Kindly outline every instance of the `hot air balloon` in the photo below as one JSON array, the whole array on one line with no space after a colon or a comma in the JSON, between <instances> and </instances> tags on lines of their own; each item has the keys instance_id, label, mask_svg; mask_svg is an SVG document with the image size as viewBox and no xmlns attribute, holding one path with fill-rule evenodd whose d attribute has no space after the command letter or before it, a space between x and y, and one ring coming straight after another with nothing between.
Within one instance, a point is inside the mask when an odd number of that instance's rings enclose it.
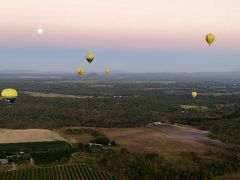
<instances>
[{"instance_id":1,"label":"hot air balloon","mask_svg":"<svg viewBox=\"0 0 240 180\"><path fill-rule=\"evenodd\" d=\"M18 95L17 91L14 89L4 89L1 94L1 96L2 96L6 103L10 105L14 103Z\"/></svg>"},{"instance_id":2,"label":"hot air balloon","mask_svg":"<svg viewBox=\"0 0 240 180\"><path fill-rule=\"evenodd\" d=\"M76 69L76 72L78 76L80 76L84 74L84 69L80 67Z\"/></svg>"},{"instance_id":3,"label":"hot air balloon","mask_svg":"<svg viewBox=\"0 0 240 180\"><path fill-rule=\"evenodd\" d=\"M86 59L89 63L90 64L94 59L94 55L92 53L88 53L88 55L87 53L85 57Z\"/></svg>"},{"instance_id":4,"label":"hot air balloon","mask_svg":"<svg viewBox=\"0 0 240 180\"><path fill-rule=\"evenodd\" d=\"M196 98L198 94L197 92L192 92L191 94L193 98Z\"/></svg>"},{"instance_id":5,"label":"hot air balloon","mask_svg":"<svg viewBox=\"0 0 240 180\"><path fill-rule=\"evenodd\" d=\"M105 70L105 75L108 76L109 76L110 72L110 70L111 69L107 68Z\"/></svg>"},{"instance_id":6,"label":"hot air balloon","mask_svg":"<svg viewBox=\"0 0 240 180\"><path fill-rule=\"evenodd\" d=\"M209 46L212 46L210 45L214 42L215 38L215 34L211 33L209 35L208 33L205 37L205 39Z\"/></svg>"}]
</instances>

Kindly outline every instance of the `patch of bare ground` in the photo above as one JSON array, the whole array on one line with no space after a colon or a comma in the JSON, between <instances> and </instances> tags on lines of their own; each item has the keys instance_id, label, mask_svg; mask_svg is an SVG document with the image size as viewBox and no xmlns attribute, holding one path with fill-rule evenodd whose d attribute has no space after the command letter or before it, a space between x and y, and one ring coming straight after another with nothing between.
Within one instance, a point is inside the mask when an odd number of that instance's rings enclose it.
<instances>
[{"instance_id":1,"label":"patch of bare ground","mask_svg":"<svg viewBox=\"0 0 240 180\"><path fill-rule=\"evenodd\" d=\"M62 137L55 132L45 129L30 129L18 130L4 129L0 129L0 142L1 144L8 143L12 143L31 142L38 142L55 141L65 141Z\"/></svg>"},{"instance_id":2,"label":"patch of bare ground","mask_svg":"<svg viewBox=\"0 0 240 180\"><path fill-rule=\"evenodd\" d=\"M180 138L166 133L157 131L153 129L147 128L121 128L123 129L115 128L110 129L102 128L98 128L99 131L107 135L109 138L114 140L122 146L133 152L154 152L159 153L166 156L177 156L187 152L194 152L202 154L210 150L220 150L218 148L201 143L188 139L184 138Z\"/></svg>"},{"instance_id":3,"label":"patch of bare ground","mask_svg":"<svg viewBox=\"0 0 240 180\"><path fill-rule=\"evenodd\" d=\"M3 171L7 171L12 169L14 167L10 164L0 164L0 172Z\"/></svg>"},{"instance_id":4,"label":"patch of bare ground","mask_svg":"<svg viewBox=\"0 0 240 180\"><path fill-rule=\"evenodd\" d=\"M215 178L218 180L239 180L240 178L240 173L235 173L237 174L233 174L228 176L228 175L221 177Z\"/></svg>"},{"instance_id":5,"label":"patch of bare ground","mask_svg":"<svg viewBox=\"0 0 240 180\"><path fill-rule=\"evenodd\" d=\"M190 152L195 152L200 154L204 154L210 150L215 151L223 150L223 149L215 146L196 141L195 139L189 139L185 137L177 136L173 131L169 131L169 133L164 131L162 132L156 129L149 127L140 127L138 128L91 128L100 132L105 135L112 140L116 141L121 147L125 148L131 152L143 153L144 152L153 152L158 153L165 156L178 156L183 153ZM65 138L71 142L89 142L90 138L80 135L64 135L63 130L58 130L59 133ZM177 126L178 130L183 132L188 131L192 133L201 133L197 129L186 126ZM74 127L77 128L87 128L85 127Z\"/></svg>"},{"instance_id":6,"label":"patch of bare ground","mask_svg":"<svg viewBox=\"0 0 240 180\"><path fill-rule=\"evenodd\" d=\"M74 135L70 135L65 133L65 130L70 128L62 128L57 130L56 131L56 132L70 143L73 144L83 143L87 143L91 141L93 138L90 134L86 134ZM69 129L73 129L75 128L71 128ZM78 129L80 128L76 128L74 129Z\"/></svg>"}]
</instances>

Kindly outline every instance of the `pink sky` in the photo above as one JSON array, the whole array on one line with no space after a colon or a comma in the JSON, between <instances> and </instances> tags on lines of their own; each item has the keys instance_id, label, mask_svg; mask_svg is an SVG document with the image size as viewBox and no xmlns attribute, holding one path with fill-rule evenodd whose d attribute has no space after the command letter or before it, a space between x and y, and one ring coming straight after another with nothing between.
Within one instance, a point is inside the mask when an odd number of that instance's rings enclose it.
<instances>
[{"instance_id":1,"label":"pink sky","mask_svg":"<svg viewBox=\"0 0 240 180\"><path fill-rule=\"evenodd\" d=\"M22 44L52 46L71 46L75 47L79 46L89 48L89 47L134 48L181 48L201 49L204 43L203 38L206 33L213 32L218 36L215 45L217 49L239 50L240 42L240 25L239 21L240 17L240 0L134 0L51 0L0 0L0 38L1 44ZM43 36L39 37L36 32L38 28L43 28L44 32Z\"/></svg>"}]
</instances>

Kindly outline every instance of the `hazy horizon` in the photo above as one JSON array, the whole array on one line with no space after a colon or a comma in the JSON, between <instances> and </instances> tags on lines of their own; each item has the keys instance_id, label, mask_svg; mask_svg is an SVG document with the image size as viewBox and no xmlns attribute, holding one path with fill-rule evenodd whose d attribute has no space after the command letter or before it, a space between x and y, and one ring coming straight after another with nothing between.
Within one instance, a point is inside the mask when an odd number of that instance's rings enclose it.
<instances>
[{"instance_id":1,"label":"hazy horizon","mask_svg":"<svg viewBox=\"0 0 240 180\"><path fill-rule=\"evenodd\" d=\"M220 74L229 73L240 73L240 69L239 71L205 71L189 72L179 71L175 72L165 71L153 72L155 71L149 72L135 72L127 71L115 70L111 70L111 73L114 74L195 74L210 73L215 74L222 73ZM48 71L40 70L22 69L23 70L15 69L0 69L0 73L7 74L25 74L23 73L30 74L38 74L36 73L45 74L74 74L75 76L75 71ZM84 73L85 75L88 74L105 74L105 72L103 71L88 71Z\"/></svg>"},{"instance_id":2,"label":"hazy horizon","mask_svg":"<svg viewBox=\"0 0 240 180\"><path fill-rule=\"evenodd\" d=\"M182 1L176 0L154 0L150 2L145 0L119 1L104 0L100 1L92 0L87 1L63 0L44 0L40 1L24 0L17 2L13 0L9 0L0 3L2 8L0 14L0 64L0 70L6 70L10 69L55 72L74 72L77 66L84 67L86 72L101 72L108 67L113 71L118 71L139 73L176 72L217 72L240 71L240 23L236 23L240 18L240 1L236 0L206 0L198 1L186 0ZM216 33L216 42L209 48L204 39L206 33ZM84 57L87 52L93 52L95 56L94 62L90 65L85 61ZM36 30L43 28L43 34L39 35Z\"/></svg>"}]
</instances>

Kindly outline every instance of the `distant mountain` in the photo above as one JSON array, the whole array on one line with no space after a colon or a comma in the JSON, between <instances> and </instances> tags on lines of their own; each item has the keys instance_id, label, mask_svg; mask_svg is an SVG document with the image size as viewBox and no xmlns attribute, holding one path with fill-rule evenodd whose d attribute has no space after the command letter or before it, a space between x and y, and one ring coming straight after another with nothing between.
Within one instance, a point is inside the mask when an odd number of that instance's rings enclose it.
<instances>
[{"instance_id":1,"label":"distant mountain","mask_svg":"<svg viewBox=\"0 0 240 180\"><path fill-rule=\"evenodd\" d=\"M92 79L93 80L98 79L102 79L103 77L103 76L97 73L87 73L89 74L85 74L83 77L82 75L83 79Z\"/></svg>"},{"instance_id":2,"label":"distant mountain","mask_svg":"<svg viewBox=\"0 0 240 180\"><path fill-rule=\"evenodd\" d=\"M111 78L114 79L119 79L138 80L164 80L183 81L187 80L190 81L229 81L231 80L236 81L240 81L240 71L235 71L237 72L208 72L188 73L183 73L185 72L177 73L137 73L111 74Z\"/></svg>"},{"instance_id":3,"label":"distant mountain","mask_svg":"<svg viewBox=\"0 0 240 180\"><path fill-rule=\"evenodd\" d=\"M153 81L165 80L178 81L239 81L240 83L240 71L230 72L208 72L186 73L182 72L176 73L126 73L118 71L114 71L107 77L108 79L117 80L125 80L132 81L136 80ZM0 70L0 78L3 79L20 79L18 78L25 79L33 79L37 78L50 79L56 78L55 79L75 79L78 77L73 73L66 73L62 72L60 73L29 71L12 71L14 70L8 71L4 70L4 71ZM100 73L86 73L83 77L82 75L82 79L101 80L107 79L106 78L106 76L102 72Z\"/></svg>"},{"instance_id":4,"label":"distant mountain","mask_svg":"<svg viewBox=\"0 0 240 180\"><path fill-rule=\"evenodd\" d=\"M16 70L10 69L12 70L0 70L0 74L70 74L67 72L59 72L61 71L57 72L43 71L27 70Z\"/></svg>"}]
</instances>

